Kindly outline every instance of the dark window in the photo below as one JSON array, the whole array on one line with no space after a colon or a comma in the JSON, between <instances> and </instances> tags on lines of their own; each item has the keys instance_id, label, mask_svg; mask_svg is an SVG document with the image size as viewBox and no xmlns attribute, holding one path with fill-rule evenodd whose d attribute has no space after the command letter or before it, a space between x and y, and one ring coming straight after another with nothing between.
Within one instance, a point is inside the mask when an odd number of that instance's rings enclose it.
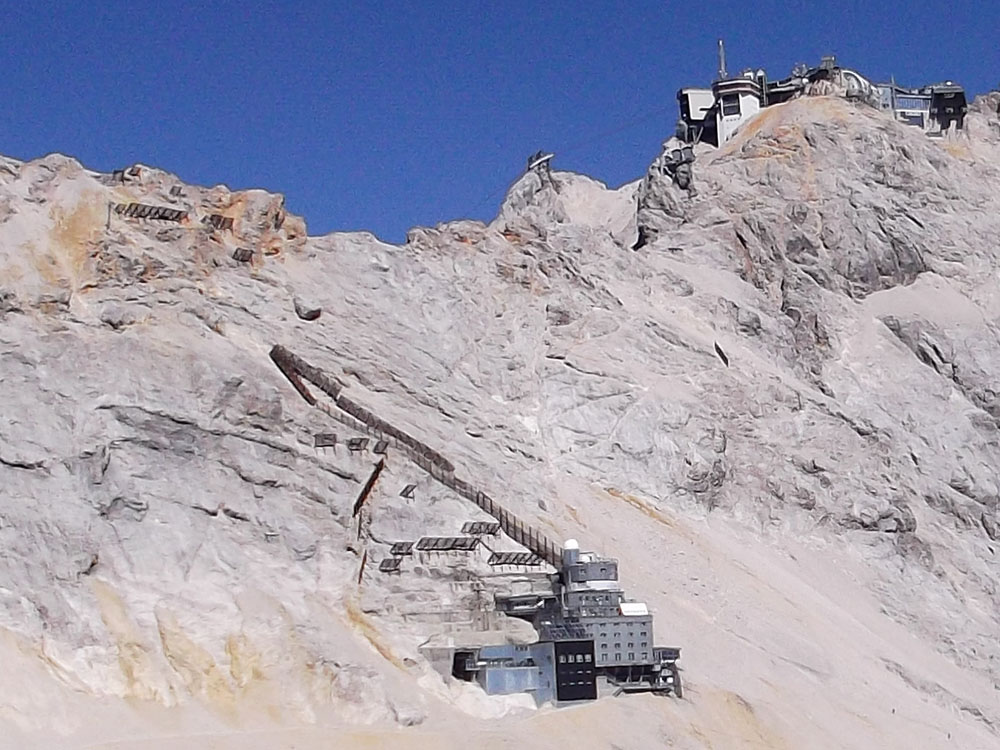
<instances>
[{"instance_id":1,"label":"dark window","mask_svg":"<svg viewBox=\"0 0 1000 750\"><path fill-rule=\"evenodd\" d=\"M724 116L741 115L741 110L739 96L735 94L729 94L722 97L722 112Z\"/></svg>"},{"instance_id":2,"label":"dark window","mask_svg":"<svg viewBox=\"0 0 1000 750\"><path fill-rule=\"evenodd\" d=\"M628 658L630 661L634 661L634 652L629 652L628 654Z\"/></svg>"},{"instance_id":3,"label":"dark window","mask_svg":"<svg viewBox=\"0 0 1000 750\"><path fill-rule=\"evenodd\" d=\"M560 661L566 664L556 666L556 698L561 701L570 700L588 700L596 698L596 673L593 664L593 641L565 641L555 643L554 647Z\"/></svg>"}]
</instances>

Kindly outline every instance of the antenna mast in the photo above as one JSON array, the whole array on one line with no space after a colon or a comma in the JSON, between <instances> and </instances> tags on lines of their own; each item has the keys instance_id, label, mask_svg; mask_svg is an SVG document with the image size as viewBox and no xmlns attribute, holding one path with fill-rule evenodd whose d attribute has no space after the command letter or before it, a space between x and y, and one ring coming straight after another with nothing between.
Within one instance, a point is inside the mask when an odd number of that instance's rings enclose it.
<instances>
[{"instance_id":1,"label":"antenna mast","mask_svg":"<svg viewBox=\"0 0 1000 750\"><path fill-rule=\"evenodd\" d=\"M728 78L728 74L726 68L726 63L724 43L723 39L718 39L718 54L719 62L718 79L721 80Z\"/></svg>"}]
</instances>

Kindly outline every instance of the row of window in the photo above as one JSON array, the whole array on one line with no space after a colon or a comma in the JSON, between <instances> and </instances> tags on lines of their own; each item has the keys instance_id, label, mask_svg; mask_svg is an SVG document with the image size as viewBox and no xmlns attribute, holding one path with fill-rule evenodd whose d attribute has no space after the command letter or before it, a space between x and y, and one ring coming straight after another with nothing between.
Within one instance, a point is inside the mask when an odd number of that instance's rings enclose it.
<instances>
[{"instance_id":1,"label":"row of window","mask_svg":"<svg viewBox=\"0 0 1000 750\"><path fill-rule=\"evenodd\" d=\"M612 641L621 642L622 638L622 634L617 632L611 634L610 639L607 633L598 633L595 640L602 641ZM644 630L637 635L634 633L626 633L625 638L640 638L645 637L646 634Z\"/></svg>"},{"instance_id":2,"label":"row of window","mask_svg":"<svg viewBox=\"0 0 1000 750\"><path fill-rule=\"evenodd\" d=\"M611 594L598 595L600 594L586 594L579 596L578 600L581 605L586 604L608 604L617 603L617 596L613 603Z\"/></svg>"},{"instance_id":3,"label":"row of window","mask_svg":"<svg viewBox=\"0 0 1000 750\"><path fill-rule=\"evenodd\" d=\"M592 662L592 655L588 653L586 654L568 654L570 655L562 654L559 655L559 664L574 663L588 663Z\"/></svg>"},{"instance_id":4,"label":"row of window","mask_svg":"<svg viewBox=\"0 0 1000 750\"><path fill-rule=\"evenodd\" d=\"M634 652L628 652L627 657L628 661L635 661L635 656ZM600 657L600 661L604 662L608 661L608 653L602 653ZM621 661L621 652L616 650L614 660L617 661Z\"/></svg>"},{"instance_id":5,"label":"row of window","mask_svg":"<svg viewBox=\"0 0 1000 750\"><path fill-rule=\"evenodd\" d=\"M605 633L610 624L606 623L601 623L597 625L599 633ZM625 626L627 630L631 632L634 626L630 624ZM639 635L644 636L648 634L646 630L639 631ZM615 637L620 636L621 632L620 630L615 630L614 633ZM615 623L616 628L621 625L620 623Z\"/></svg>"},{"instance_id":6,"label":"row of window","mask_svg":"<svg viewBox=\"0 0 1000 750\"><path fill-rule=\"evenodd\" d=\"M596 566L583 566L570 569L570 580L574 582L583 582L589 580L617 580L617 567L601 565L598 569Z\"/></svg>"},{"instance_id":7,"label":"row of window","mask_svg":"<svg viewBox=\"0 0 1000 750\"><path fill-rule=\"evenodd\" d=\"M647 640L640 642L640 648L646 648L648 644ZM603 649L607 649L609 645L605 642L601 642L600 647ZM634 646L634 642L628 642L626 647L633 648Z\"/></svg>"}]
</instances>

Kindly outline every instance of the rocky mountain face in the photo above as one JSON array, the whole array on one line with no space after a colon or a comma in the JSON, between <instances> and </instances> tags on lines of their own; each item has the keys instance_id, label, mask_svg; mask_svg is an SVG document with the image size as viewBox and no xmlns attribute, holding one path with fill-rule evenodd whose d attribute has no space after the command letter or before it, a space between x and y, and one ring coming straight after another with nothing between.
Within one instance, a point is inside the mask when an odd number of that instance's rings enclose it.
<instances>
[{"instance_id":1,"label":"rocky mountain face","mask_svg":"<svg viewBox=\"0 0 1000 750\"><path fill-rule=\"evenodd\" d=\"M852 748L995 747L1000 740L1000 594L998 590L1000 405L992 374L1000 362L1000 118L997 93L977 100L963 133L936 140L834 97L805 98L767 109L721 150L698 150L694 194L678 189L655 163L644 179L614 190L579 174L528 172L512 187L493 223L462 221L414 230L399 247L362 233L310 237L276 194L190 186L144 165L116 175L96 174L64 156L0 161L0 649L0 743L15 747L327 747L503 747ZM314 386L315 406L303 399L268 356L280 344L337 380L352 401L444 457L458 475L549 536L620 558L625 589L654 611L657 642L683 648L684 700L625 695L570 709L533 708L529 699L492 697L434 671L420 646L468 632L497 635L490 594L521 585L523 575L490 569L482 555L416 555L395 575L377 570L393 541L458 534L463 522L489 517L393 442L378 481L360 508L355 505L380 455L367 429ZM180 221L157 219L134 204L177 209ZM523 549L504 537L497 549Z\"/></svg>"}]
</instances>

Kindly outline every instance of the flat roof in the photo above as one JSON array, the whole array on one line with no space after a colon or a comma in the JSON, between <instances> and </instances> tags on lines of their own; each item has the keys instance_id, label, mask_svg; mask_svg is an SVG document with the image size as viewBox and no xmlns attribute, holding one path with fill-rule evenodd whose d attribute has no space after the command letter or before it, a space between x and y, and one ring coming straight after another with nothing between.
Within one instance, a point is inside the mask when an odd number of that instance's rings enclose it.
<instances>
[{"instance_id":1,"label":"flat roof","mask_svg":"<svg viewBox=\"0 0 1000 750\"><path fill-rule=\"evenodd\" d=\"M649 614L648 608L646 604L641 602L620 602L619 606L621 614L624 616L645 616Z\"/></svg>"}]
</instances>

